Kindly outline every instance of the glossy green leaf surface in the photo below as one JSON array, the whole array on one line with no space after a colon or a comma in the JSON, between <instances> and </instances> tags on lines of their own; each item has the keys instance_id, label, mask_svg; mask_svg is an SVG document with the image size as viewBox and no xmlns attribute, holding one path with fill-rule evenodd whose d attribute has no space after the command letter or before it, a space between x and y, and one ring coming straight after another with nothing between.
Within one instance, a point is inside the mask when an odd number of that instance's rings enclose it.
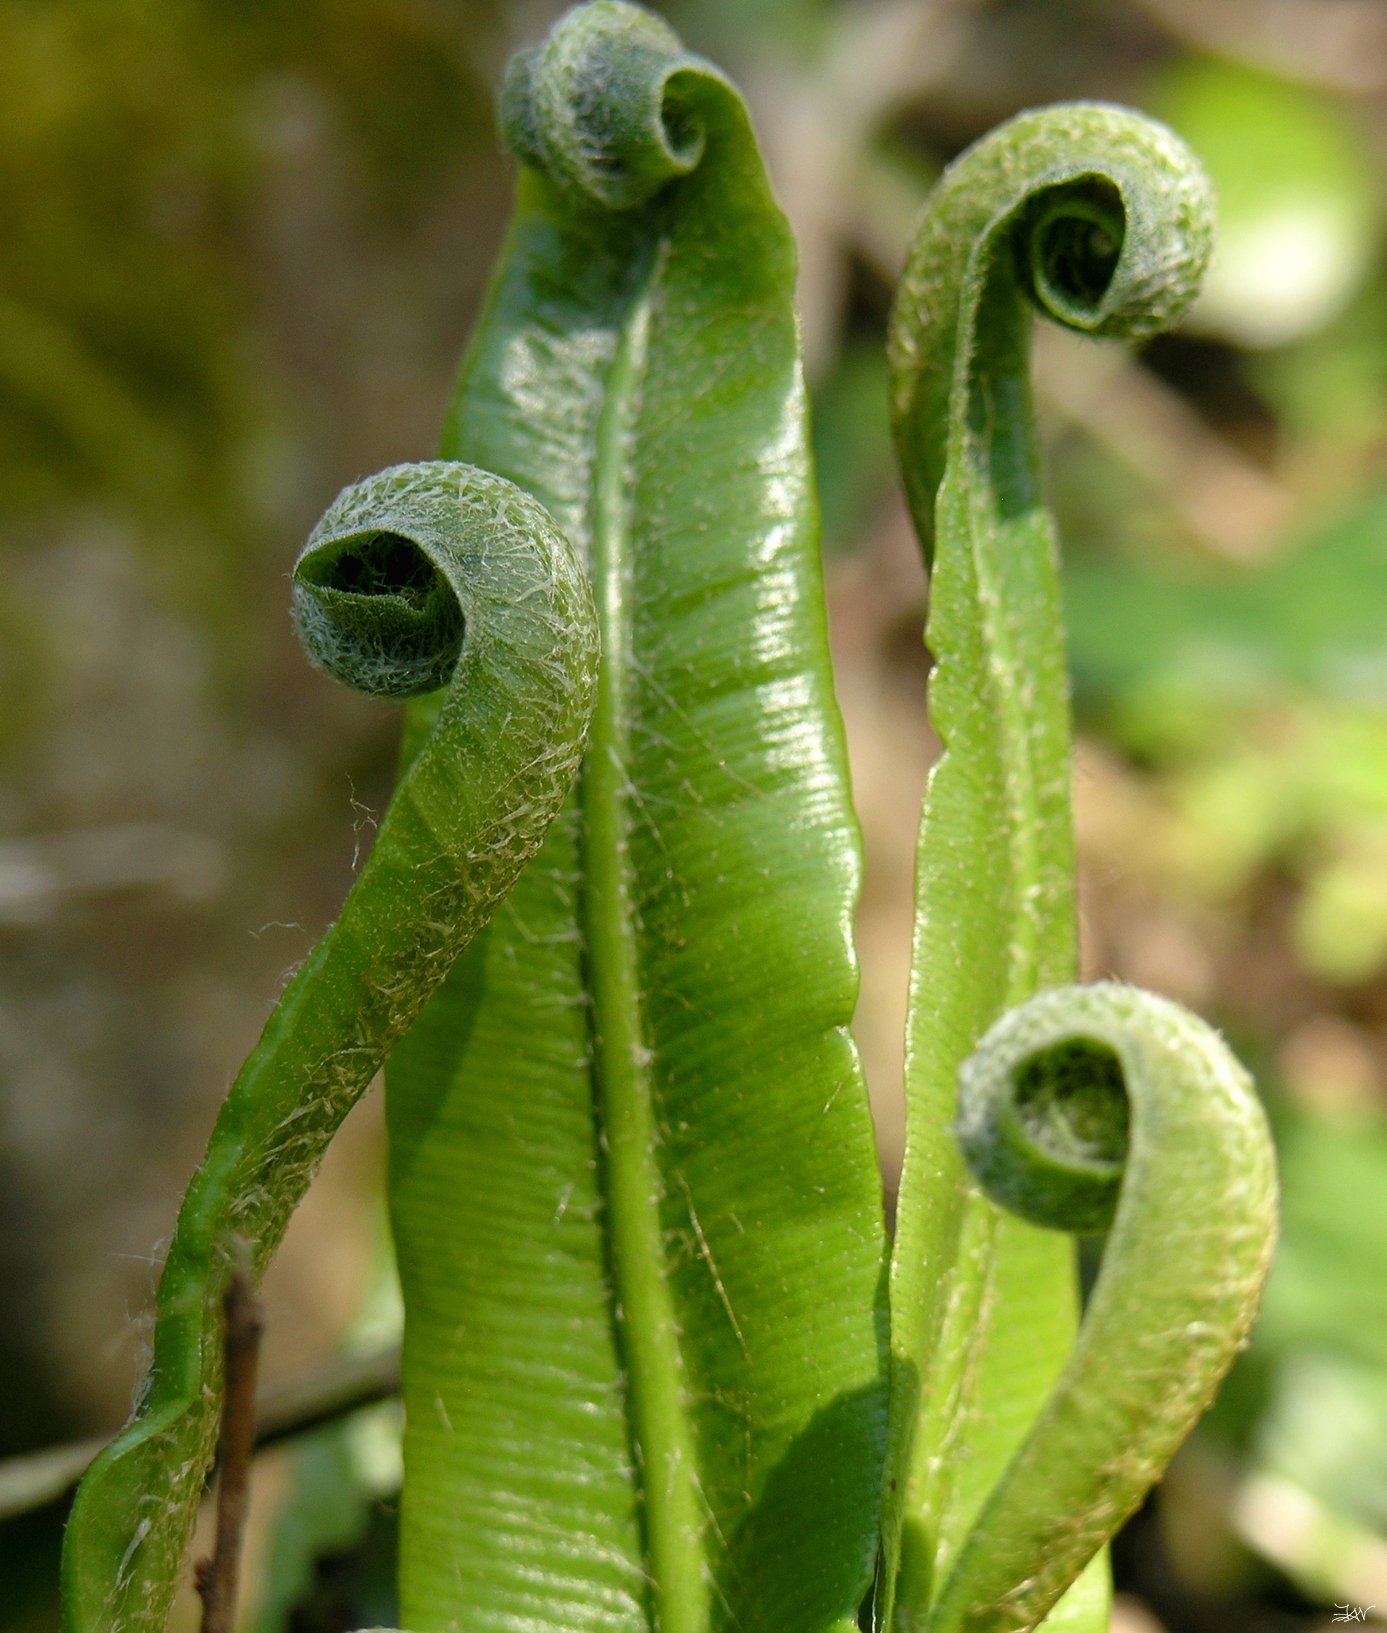
<instances>
[{"instance_id":1,"label":"glossy green leaf surface","mask_svg":"<svg viewBox=\"0 0 1387 1633\"><path fill-rule=\"evenodd\" d=\"M382 821L377 840L340 917L286 989L217 1119L207 1154L186 1195L160 1283L154 1357L144 1399L130 1427L92 1464L75 1501L63 1551L64 1625L68 1633L156 1633L164 1627L215 1445L221 1389L221 1298L231 1264L242 1254L262 1273L335 1130L448 969L534 853L574 780L595 696L597 634L590 589L571 548L539 505L510 483L457 462L396 467L344 491L319 523L296 567L295 602L301 631L316 662L360 688L381 696L407 695L451 666L448 690L436 698L435 722Z\"/></svg>"},{"instance_id":2,"label":"glossy green leaf surface","mask_svg":"<svg viewBox=\"0 0 1387 1633\"><path fill-rule=\"evenodd\" d=\"M513 64L502 103L507 136L524 160L516 218L448 420L443 451L500 472L538 497L588 560L604 652L597 710L578 795L502 909L431 1004L387 1070L393 1220L406 1303L401 1623L419 1633L496 1629L777 1629L806 1633L850 1620L869 1584L876 1543L884 1420L883 1223L871 1128L849 1022L857 990L849 923L860 866L826 654L788 228L770 195L743 105L724 78L636 8L599 1L563 19L544 47Z\"/></svg>"},{"instance_id":3,"label":"glossy green leaf surface","mask_svg":"<svg viewBox=\"0 0 1387 1633\"><path fill-rule=\"evenodd\" d=\"M951 1134L959 1066L1003 1011L1075 975L1068 699L1054 529L1041 495L1029 386L1029 341L1033 309L1093 335L1146 335L1174 323L1192 299L1210 241L1210 199L1197 166L1168 130L1114 108L1077 104L1020 116L969 150L945 174L926 207L897 297L891 336L894 417L912 515L933 562L927 643L935 659L930 712L946 749L930 780L918 849L916 933L907 1055L907 1143L892 1269L893 1383L879 1621L905 1629L927 1626L941 1586L978 1510L1041 1407L1074 1341L1077 1299L1071 1246L1065 1237L1004 1215L976 1191ZM1105 1591L1100 1564L1075 1589L1066 1614L1083 1626L1102 1621Z\"/></svg>"}]
</instances>

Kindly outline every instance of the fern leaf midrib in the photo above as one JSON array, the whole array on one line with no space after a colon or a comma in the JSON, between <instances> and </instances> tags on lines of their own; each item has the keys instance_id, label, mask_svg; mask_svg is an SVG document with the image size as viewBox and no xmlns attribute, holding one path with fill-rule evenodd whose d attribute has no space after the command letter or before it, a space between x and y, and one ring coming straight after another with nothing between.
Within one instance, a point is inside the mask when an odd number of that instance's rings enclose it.
<instances>
[{"instance_id":1,"label":"fern leaf midrib","mask_svg":"<svg viewBox=\"0 0 1387 1633\"><path fill-rule=\"evenodd\" d=\"M660 1205L663 1191L649 1049L643 1027L635 879L630 857L634 659L632 585L633 511L631 456L661 256L655 252L627 307L606 383L595 448L591 564L602 646L598 698L582 785L585 860L582 917L594 1039L594 1090L602 1133L609 1253L636 1465L643 1493L643 1522L652 1624L661 1633L704 1633L707 1586L692 1426L686 1409L676 1314L666 1272Z\"/></svg>"}]
</instances>

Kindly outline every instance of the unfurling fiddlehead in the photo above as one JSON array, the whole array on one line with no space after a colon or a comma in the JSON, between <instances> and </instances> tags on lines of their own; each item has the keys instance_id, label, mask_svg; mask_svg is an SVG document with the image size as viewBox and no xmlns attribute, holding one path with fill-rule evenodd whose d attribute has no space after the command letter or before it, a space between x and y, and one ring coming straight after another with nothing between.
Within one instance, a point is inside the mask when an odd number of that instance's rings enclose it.
<instances>
[{"instance_id":1,"label":"unfurling fiddlehead","mask_svg":"<svg viewBox=\"0 0 1387 1633\"><path fill-rule=\"evenodd\" d=\"M509 62L501 100L501 123L507 144L522 161L589 208L623 212L646 203L672 179L690 174L704 157L709 119L720 125L739 100L726 79L711 63L683 50L677 38L659 20L629 5L599 0L567 15L543 46L520 51Z\"/></svg>"},{"instance_id":2,"label":"unfurling fiddlehead","mask_svg":"<svg viewBox=\"0 0 1387 1633\"><path fill-rule=\"evenodd\" d=\"M576 776L594 698L598 639L590 588L569 544L540 505L508 482L457 462L394 467L343 492L316 527L295 569L294 596L299 628L315 662L371 696L410 697L446 683L432 730L422 742L383 820L375 845L339 917L287 988L227 1099L183 1205L160 1285L153 1365L146 1396L133 1423L92 1467L76 1499L64 1556L64 1614L67 1633L160 1633L215 1443L220 1386L220 1301L233 1254L246 1252L256 1273L263 1271L331 1136L428 997L534 853Z\"/></svg>"},{"instance_id":3,"label":"unfurling fiddlehead","mask_svg":"<svg viewBox=\"0 0 1387 1633\"><path fill-rule=\"evenodd\" d=\"M1198 1023L1165 1005L1105 990L1073 999L1097 1040L1023 1066L1017 1109L994 1120L1004 1149L1031 1120L1073 1129L1072 1189L1089 1191L1089 1211L1026 1224L978 1194L953 1135L960 1066L1006 1010L1035 1001L998 1029L1004 1039L1037 1025L1076 971L1068 697L1054 527L1042 501L1029 386L1029 341L1034 312L1096 337L1142 338L1176 323L1194 296L1211 241L1211 194L1195 160L1168 130L1124 109L1078 104L1021 115L977 144L947 170L925 210L898 294L891 329L893 412L911 510L933 570L927 643L935 659L930 712L946 750L931 777L921 829L907 1075L907 1144L892 1270L893 1402L877 1618L892 1629L1030 1627L1047 1613L1160 1469L1244 1338L1274 1229L1266 1129L1234 1066ZM1056 1229L1095 1230L1112 1194L1116 1150L1086 1149L1084 1116L1101 1094L1087 1075L1066 1089L1065 1063L1107 1061L1095 1081L1116 1084L1118 1060L1134 1099L1133 1163L1100 1293L1071 1360L1078 1308L1072 1250ZM1065 1603L1071 1628L1105 1623L1106 1571L1098 1560ZM1192 1079L1168 1095L1160 1050L1193 1056ZM1181 1168L1220 1176L1203 1194L1182 1182ZM1178 1117L1198 1152L1157 1136ZM1008 1179L999 1190L1008 1202L1030 1195L1029 1183ZM1216 1090L1224 1110L1201 1119L1195 1103ZM968 1111L968 1140L983 1125Z\"/></svg>"},{"instance_id":4,"label":"unfurling fiddlehead","mask_svg":"<svg viewBox=\"0 0 1387 1633\"><path fill-rule=\"evenodd\" d=\"M992 1028L960 1071L957 1137L979 1182L994 1200L1039 1225L1085 1233L1112 1228L1075 1349L1034 1426L984 1506L932 1610L931 1628L971 1633L1035 1627L1090 1557L1137 1505L1208 1402L1250 1329L1275 1239L1276 1183L1269 1129L1250 1080L1216 1033L1180 1006L1132 988L1104 984L1053 989L1010 1011Z\"/></svg>"}]
</instances>

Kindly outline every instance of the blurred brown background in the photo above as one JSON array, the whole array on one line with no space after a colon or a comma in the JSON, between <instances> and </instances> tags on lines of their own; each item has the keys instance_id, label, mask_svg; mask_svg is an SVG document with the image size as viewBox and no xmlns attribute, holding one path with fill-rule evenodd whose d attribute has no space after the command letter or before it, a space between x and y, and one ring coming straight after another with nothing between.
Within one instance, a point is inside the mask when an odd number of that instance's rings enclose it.
<instances>
[{"instance_id":1,"label":"blurred brown background","mask_svg":"<svg viewBox=\"0 0 1387 1633\"><path fill-rule=\"evenodd\" d=\"M1313 1628L1345 1605L1387 1604L1387 259L1387 3L1356 0L691 0L662 8L687 40L739 77L799 242L834 647L869 867L859 920L865 984L858 1019L889 1184L901 1154L900 1078L915 824L933 745L925 715L924 576L891 471L881 344L892 283L920 200L944 161L1017 108L1074 96L1131 102L1171 121L1205 157L1221 194L1220 256L1195 319L1134 357L1041 327L1036 370L1049 482L1062 527L1080 739L1077 773L1086 967L1174 995L1217 1020L1260 1075L1276 1124L1287 1190L1286 1237L1256 1342L1193 1443L1116 1550L1126 1633ZM287 572L304 534L342 483L396 460L425 457L505 223L513 171L493 136L493 91L509 51L540 36L559 7L515 0L0 0L0 539L7 591L0 601L0 1458L119 1425L138 1375L162 1244L223 1092L286 977L334 914L390 788L398 719L307 669L286 618ZM322 1633L388 1620L393 1418L380 1408L263 1459L246 1629ZM372 1095L340 1138L271 1276L267 1372L290 1375L339 1348L381 1341L396 1321L380 1218L381 1133ZM49 1630L61 1502L0 1525L0 1630Z\"/></svg>"}]
</instances>

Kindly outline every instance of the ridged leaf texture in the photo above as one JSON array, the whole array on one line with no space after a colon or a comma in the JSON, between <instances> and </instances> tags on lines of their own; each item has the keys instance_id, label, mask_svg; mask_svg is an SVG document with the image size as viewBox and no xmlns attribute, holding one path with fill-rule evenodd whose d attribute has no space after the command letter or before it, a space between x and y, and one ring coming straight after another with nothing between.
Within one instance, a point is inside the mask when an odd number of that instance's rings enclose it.
<instances>
[{"instance_id":1,"label":"ridged leaf texture","mask_svg":"<svg viewBox=\"0 0 1387 1633\"><path fill-rule=\"evenodd\" d=\"M808 1633L853 1617L873 1570L884 1423L883 1214L863 1079L847 1028L858 988L850 924L860 864L827 656L788 226L772 199L743 104L723 76L642 11L602 0L569 13L544 46L513 63L502 98L505 134L524 162L514 222L448 418L442 452L495 470L539 498L588 562L600 621L602 656L597 711L577 795L506 903L434 1000L387 1070L391 1206L406 1304L401 1623L419 1633L733 1628Z\"/></svg>"}]
</instances>

